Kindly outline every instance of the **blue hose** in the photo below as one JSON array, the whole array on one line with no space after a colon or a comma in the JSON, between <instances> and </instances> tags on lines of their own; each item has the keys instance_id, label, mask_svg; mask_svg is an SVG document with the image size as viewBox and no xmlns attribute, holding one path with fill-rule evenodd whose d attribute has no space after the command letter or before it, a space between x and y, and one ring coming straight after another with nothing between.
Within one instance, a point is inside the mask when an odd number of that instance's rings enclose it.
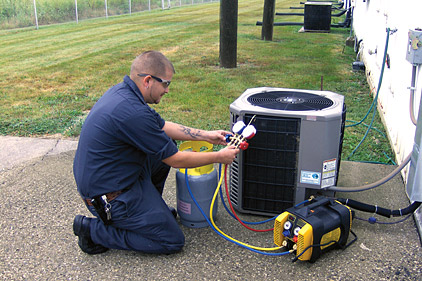
<instances>
[{"instance_id":1,"label":"blue hose","mask_svg":"<svg viewBox=\"0 0 422 281\"><path fill-rule=\"evenodd\" d=\"M227 206L224 201L223 196L222 189L220 189L220 197L223 205L227 212L232 218L236 219L236 217L234 215ZM253 225L257 225L272 221L278 217L278 216L279 215L275 216L266 220L257 222L249 222L241 220L243 223ZM228 200L230 200L229 198Z\"/></svg>"},{"instance_id":2,"label":"blue hose","mask_svg":"<svg viewBox=\"0 0 422 281\"><path fill-rule=\"evenodd\" d=\"M185 179L188 191L192 199L212 229L219 235L228 241L229 241L237 245L254 252L265 255L274 256L281 256L286 255L291 253L289 251L280 253L270 253L257 250L251 248L241 244L228 238L221 234L217 231L209 220L207 216L200 206L199 204L194 197L189 184L188 177L188 169L185 169Z\"/></svg>"},{"instance_id":3,"label":"blue hose","mask_svg":"<svg viewBox=\"0 0 422 281\"><path fill-rule=\"evenodd\" d=\"M220 187L220 197L223 205L227 212L232 218L236 219L236 218L232 212L230 210L225 203L222 189ZM241 220L242 223L253 225L257 225L272 221L272 220L276 219L278 215L276 216L275 216L266 220L257 222L248 222ZM221 163L219 166L219 174L221 178ZM229 197L228 200L230 200Z\"/></svg>"}]
</instances>

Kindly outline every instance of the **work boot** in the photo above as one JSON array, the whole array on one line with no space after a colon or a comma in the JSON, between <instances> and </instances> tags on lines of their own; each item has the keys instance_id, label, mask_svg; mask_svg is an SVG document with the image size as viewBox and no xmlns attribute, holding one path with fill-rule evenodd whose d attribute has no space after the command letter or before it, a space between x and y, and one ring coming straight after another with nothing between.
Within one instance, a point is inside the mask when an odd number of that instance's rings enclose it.
<instances>
[{"instance_id":1,"label":"work boot","mask_svg":"<svg viewBox=\"0 0 422 281\"><path fill-rule=\"evenodd\" d=\"M74 234L79 237L78 244L82 251L88 254L94 255L95 254L99 254L107 251L109 249L101 245L96 244L92 241L90 233L90 223L91 219L81 215L77 215L74 219L73 228Z\"/></svg>"}]
</instances>

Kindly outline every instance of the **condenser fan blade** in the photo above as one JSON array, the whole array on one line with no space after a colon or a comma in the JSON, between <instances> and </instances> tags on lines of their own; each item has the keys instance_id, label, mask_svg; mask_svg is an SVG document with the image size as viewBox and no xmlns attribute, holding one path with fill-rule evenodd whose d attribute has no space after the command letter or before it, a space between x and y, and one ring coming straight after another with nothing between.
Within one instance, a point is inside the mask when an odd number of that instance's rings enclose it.
<instances>
[{"instance_id":1,"label":"condenser fan blade","mask_svg":"<svg viewBox=\"0 0 422 281\"><path fill-rule=\"evenodd\" d=\"M321 110L329 107L333 105L333 101L325 97L314 94L301 92L287 91L282 92L278 91L272 91L270 92L265 92L259 93L249 96L247 100L253 105L259 106L265 108L279 110L296 111L300 111Z\"/></svg>"}]
</instances>

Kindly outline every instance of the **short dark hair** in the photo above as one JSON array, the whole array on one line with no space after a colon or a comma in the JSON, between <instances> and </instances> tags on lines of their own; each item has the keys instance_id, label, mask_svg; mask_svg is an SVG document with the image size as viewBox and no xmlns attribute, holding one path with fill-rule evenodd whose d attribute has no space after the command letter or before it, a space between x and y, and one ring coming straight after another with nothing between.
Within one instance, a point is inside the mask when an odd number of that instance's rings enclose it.
<instances>
[{"instance_id":1,"label":"short dark hair","mask_svg":"<svg viewBox=\"0 0 422 281\"><path fill-rule=\"evenodd\" d=\"M131 69L131 77L136 77L138 73L148 74L152 75L159 76L165 75L167 70L171 70L174 75L175 70L173 65L167 57L160 52L156 51L146 51L136 57L132 64Z\"/></svg>"}]
</instances>

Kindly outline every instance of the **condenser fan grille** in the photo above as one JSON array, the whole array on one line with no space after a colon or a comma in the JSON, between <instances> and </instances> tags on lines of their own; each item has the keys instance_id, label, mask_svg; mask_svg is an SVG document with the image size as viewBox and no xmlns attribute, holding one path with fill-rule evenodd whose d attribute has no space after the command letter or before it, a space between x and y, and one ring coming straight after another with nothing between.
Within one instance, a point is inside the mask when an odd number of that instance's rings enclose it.
<instances>
[{"instance_id":1,"label":"condenser fan grille","mask_svg":"<svg viewBox=\"0 0 422 281\"><path fill-rule=\"evenodd\" d=\"M251 95L247 98L248 102L254 105L269 109L283 110L292 111L298 111L321 110L329 107L334 104L332 100L328 98L319 95L308 93L303 92L287 91L271 91L269 92L264 92Z\"/></svg>"}]
</instances>

